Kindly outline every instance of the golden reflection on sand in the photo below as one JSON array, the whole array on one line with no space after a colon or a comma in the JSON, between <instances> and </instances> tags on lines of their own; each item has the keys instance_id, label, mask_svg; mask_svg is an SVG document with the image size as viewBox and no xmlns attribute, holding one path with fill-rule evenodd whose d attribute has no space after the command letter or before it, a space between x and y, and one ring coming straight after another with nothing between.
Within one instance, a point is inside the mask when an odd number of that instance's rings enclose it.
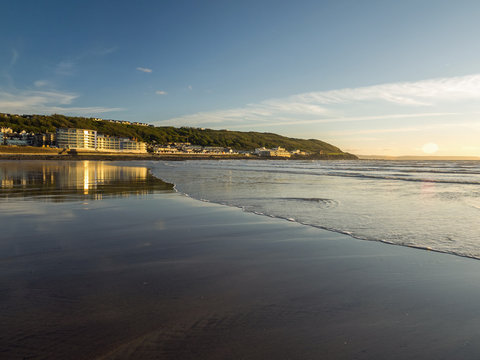
<instances>
[{"instance_id":1,"label":"golden reflection on sand","mask_svg":"<svg viewBox=\"0 0 480 360\"><path fill-rule=\"evenodd\" d=\"M171 190L172 186L154 178L146 167L118 166L100 161L53 162L37 161L21 162L4 161L0 163L0 196L5 197L13 196L20 197L33 197L37 196L61 198L68 196L83 196L93 199L100 200L106 195L128 196L132 194L143 194L150 193L155 190Z\"/></svg>"}]
</instances>

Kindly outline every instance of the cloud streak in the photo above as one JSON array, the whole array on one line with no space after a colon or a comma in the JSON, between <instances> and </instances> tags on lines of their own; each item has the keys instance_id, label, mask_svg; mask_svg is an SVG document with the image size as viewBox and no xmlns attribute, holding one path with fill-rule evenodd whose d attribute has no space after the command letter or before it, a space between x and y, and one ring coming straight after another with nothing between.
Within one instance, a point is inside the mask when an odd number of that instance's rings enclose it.
<instances>
[{"instance_id":1,"label":"cloud streak","mask_svg":"<svg viewBox=\"0 0 480 360\"><path fill-rule=\"evenodd\" d=\"M51 86L51 83L47 80L38 80L34 82L34 86L38 88L41 87L46 87Z\"/></svg>"},{"instance_id":2,"label":"cloud streak","mask_svg":"<svg viewBox=\"0 0 480 360\"><path fill-rule=\"evenodd\" d=\"M140 67L138 67L135 69L141 72L148 73L152 73L153 71L152 69L148 68Z\"/></svg>"},{"instance_id":3,"label":"cloud streak","mask_svg":"<svg viewBox=\"0 0 480 360\"><path fill-rule=\"evenodd\" d=\"M425 80L414 82L404 82L394 83L364 87L349 89L351 88L330 91L301 94L293 97L300 101L309 103L332 104L349 103L367 101L382 101L399 105L430 106L434 105L440 101L455 101L469 99L476 99L480 98L480 74L475 74L461 77L441 78Z\"/></svg>"},{"instance_id":4,"label":"cloud streak","mask_svg":"<svg viewBox=\"0 0 480 360\"><path fill-rule=\"evenodd\" d=\"M154 92L158 95L167 95L167 92L162 90L158 90Z\"/></svg>"},{"instance_id":5,"label":"cloud streak","mask_svg":"<svg viewBox=\"0 0 480 360\"><path fill-rule=\"evenodd\" d=\"M54 72L56 75L65 76L70 76L75 74L76 68L75 70L76 64L74 61L66 60L62 61L56 65Z\"/></svg>"},{"instance_id":6,"label":"cloud streak","mask_svg":"<svg viewBox=\"0 0 480 360\"><path fill-rule=\"evenodd\" d=\"M295 120L289 121L269 122L268 126L293 125L324 124L333 123L356 122L382 120L401 120L408 119L431 118L435 118L446 117L454 115L460 115L460 113L453 113L445 112L441 113L431 112L425 112L423 113L393 114L388 114L369 116L357 116L345 117L325 118L309 120ZM235 126L238 128L247 127L257 127L265 125L260 123L258 124L248 124Z\"/></svg>"},{"instance_id":7,"label":"cloud streak","mask_svg":"<svg viewBox=\"0 0 480 360\"><path fill-rule=\"evenodd\" d=\"M476 101L480 100L480 73L467 76L431 79L413 82L404 82L392 83L363 87L304 93L277 99L271 99L237 108L202 112L170 119L163 122L174 125L209 126L226 126L235 128L248 127L262 127L303 124L315 124L354 121L366 121L386 119L447 116L462 112L464 103L472 105L472 100Z\"/></svg>"},{"instance_id":8,"label":"cloud streak","mask_svg":"<svg viewBox=\"0 0 480 360\"><path fill-rule=\"evenodd\" d=\"M64 114L87 115L111 112L125 110L121 108L97 107L83 107L69 106L80 96L76 94L52 90L51 91L29 90L12 92L8 92L0 89L0 108L4 112L10 113L43 114L60 113Z\"/></svg>"},{"instance_id":9,"label":"cloud streak","mask_svg":"<svg viewBox=\"0 0 480 360\"><path fill-rule=\"evenodd\" d=\"M395 133L408 132L423 132L428 131L430 132L438 130L457 130L461 128L474 131L480 131L480 123L476 122L468 121L464 121L462 122L449 123L437 124L439 123L431 124L426 124L413 126L399 127L383 129L348 130L333 131L329 132L329 135L337 136L352 135L379 134Z\"/></svg>"},{"instance_id":10,"label":"cloud streak","mask_svg":"<svg viewBox=\"0 0 480 360\"><path fill-rule=\"evenodd\" d=\"M17 50L16 49L12 49L12 55L10 63L11 66L15 65L19 57L19 54Z\"/></svg>"}]
</instances>

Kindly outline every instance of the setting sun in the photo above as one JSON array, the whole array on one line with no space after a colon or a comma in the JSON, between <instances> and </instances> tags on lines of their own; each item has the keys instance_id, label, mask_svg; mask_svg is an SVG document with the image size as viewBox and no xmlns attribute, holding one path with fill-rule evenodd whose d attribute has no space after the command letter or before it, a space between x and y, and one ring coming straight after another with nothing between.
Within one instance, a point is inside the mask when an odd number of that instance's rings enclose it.
<instances>
[{"instance_id":1,"label":"setting sun","mask_svg":"<svg viewBox=\"0 0 480 360\"><path fill-rule=\"evenodd\" d=\"M430 142L432 143L427 143L422 146L422 151L427 154L432 154L436 153L439 149L439 147L437 144Z\"/></svg>"}]
</instances>

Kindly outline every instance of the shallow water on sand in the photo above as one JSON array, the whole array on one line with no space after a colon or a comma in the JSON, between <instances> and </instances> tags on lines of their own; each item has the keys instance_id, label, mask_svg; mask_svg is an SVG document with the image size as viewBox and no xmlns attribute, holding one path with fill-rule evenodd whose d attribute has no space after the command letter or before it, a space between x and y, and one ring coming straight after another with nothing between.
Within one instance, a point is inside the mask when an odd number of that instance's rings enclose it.
<instances>
[{"instance_id":1,"label":"shallow water on sand","mask_svg":"<svg viewBox=\"0 0 480 360\"><path fill-rule=\"evenodd\" d=\"M175 185L178 190L194 198L239 207L246 211L285 219L350 235L357 238L422 248L480 259L480 239L478 221L480 213L480 162L472 161L250 161L187 161L183 162L161 162L152 164L153 174Z\"/></svg>"},{"instance_id":2,"label":"shallow water on sand","mask_svg":"<svg viewBox=\"0 0 480 360\"><path fill-rule=\"evenodd\" d=\"M336 233L240 211L236 208L197 201L173 192L173 187L148 175L146 164L130 162L126 165L97 162L1 162L0 238L0 357L7 359L231 359L477 359L480 352L478 305L480 297L478 282L478 261L367 241L358 241ZM327 196L301 197L296 194L283 194L283 202L305 203L327 210L340 206ZM265 182L273 180L265 174Z\"/></svg>"}]
</instances>

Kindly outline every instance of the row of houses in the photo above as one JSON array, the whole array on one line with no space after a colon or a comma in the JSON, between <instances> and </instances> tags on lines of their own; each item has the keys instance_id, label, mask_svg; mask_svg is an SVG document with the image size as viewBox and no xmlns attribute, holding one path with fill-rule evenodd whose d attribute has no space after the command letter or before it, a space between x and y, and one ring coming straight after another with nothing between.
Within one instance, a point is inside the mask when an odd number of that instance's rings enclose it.
<instances>
[{"instance_id":1,"label":"row of houses","mask_svg":"<svg viewBox=\"0 0 480 360\"><path fill-rule=\"evenodd\" d=\"M6 145L25 146L40 146L55 147L72 150L106 152L147 153L147 144L133 139L106 135L99 133L95 130L71 128L58 128L55 133L36 134L23 131L19 133L15 133L9 128L0 128L0 144ZM157 145L153 147L153 152L157 154L189 154L194 155L198 154L219 155L244 155L248 156L252 155L260 157L279 157L288 158L294 155L309 155L301 150L289 151L281 147L270 149L264 147L255 149L253 152L247 151L238 151L231 148L193 145L187 142L185 143L171 143L164 145Z\"/></svg>"},{"instance_id":2,"label":"row of houses","mask_svg":"<svg viewBox=\"0 0 480 360\"><path fill-rule=\"evenodd\" d=\"M102 121L120 124L128 125L132 125L148 127L154 127L154 125L146 123L140 122L132 122L124 120L103 119L101 118L89 118L91 119L95 121ZM0 117L9 118L11 117L16 118L20 118L31 119L38 115L19 114L1 113L0 112Z\"/></svg>"},{"instance_id":3,"label":"row of houses","mask_svg":"<svg viewBox=\"0 0 480 360\"><path fill-rule=\"evenodd\" d=\"M239 152L234 150L230 148L207 146L192 145L189 143L171 143L164 145L159 145L154 147L154 153L159 154L200 154L223 155L229 155L238 154Z\"/></svg>"},{"instance_id":4,"label":"row of houses","mask_svg":"<svg viewBox=\"0 0 480 360\"><path fill-rule=\"evenodd\" d=\"M293 151L289 151L281 147L277 147L272 149L268 149L264 147L255 149L253 152L249 151L241 151L222 147L204 146L192 145L189 143L172 143L165 145L155 146L153 151L157 154L200 154L223 155L233 155L237 154L249 156L252 155L260 157L279 157L288 158L294 155L308 155L306 152L298 150Z\"/></svg>"},{"instance_id":5,"label":"row of houses","mask_svg":"<svg viewBox=\"0 0 480 360\"><path fill-rule=\"evenodd\" d=\"M41 134L29 133L25 131L18 132L14 132L11 128L0 128L0 145L21 146L55 146L55 134L49 133L45 134Z\"/></svg>"},{"instance_id":6,"label":"row of houses","mask_svg":"<svg viewBox=\"0 0 480 360\"><path fill-rule=\"evenodd\" d=\"M255 149L254 154L255 154L260 157L286 157L288 158L294 155L307 155L309 154L305 152L300 150L289 151L284 148L280 147L278 147L270 149L263 147Z\"/></svg>"},{"instance_id":7,"label":"row of houses","mask_svg":"<svg viewBox=\"0 0 480 360\"><path fill-rule=\"evenodd\" d=\"M154 125L146 123L138 122L132 122L124 120L115 120L109 119L95 118L91 118L95 121L103 121L108 122L121 124L126 125L132 125L148 127L154 127Z\"/></svg>"}]
</instances>

